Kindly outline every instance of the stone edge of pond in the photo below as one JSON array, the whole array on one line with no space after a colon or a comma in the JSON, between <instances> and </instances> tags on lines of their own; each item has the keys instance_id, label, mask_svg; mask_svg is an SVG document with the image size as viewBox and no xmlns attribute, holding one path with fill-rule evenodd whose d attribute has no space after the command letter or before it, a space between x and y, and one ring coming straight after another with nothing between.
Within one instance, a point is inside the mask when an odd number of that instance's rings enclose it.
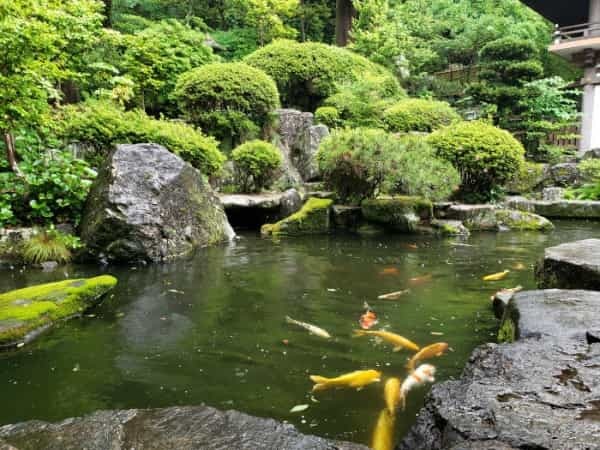
<instances>
[{"instance_id":1,"label":"stone edge of pond","mask_svg":"<svg viewBox=\"0 0 600 450\"><path fill-rule=\"evenodd\" d=\"M70 279L32 286L0 294L0 351L4 351L18 348L34 340L56 323L80 316L87 310L98 304L105 294L112 290L117 283L117 279L109 275L102 275L92 278Z\"/></svg>"},{"instance_id":2,"label":"stone edge of pond","mask_svg":"<svg viewBox=\"0 0 600 450\"><path fill-rule=\"evenodd\" d=\"M269 449L356 450L368 450L366 446L348 442L331 440L301 433L292 425L268 419L251 416L234 410L222 411L203 405L152 409L110 410L98 411L86 416L66 419L60 422L29 421L0 427L0 447L15 450L33 449L56 450L78 450L85 441L87 450L103 450L110 448L115 450L156 448L201 449L237 449L242 450Z\"/></svg>"}]
</instances>

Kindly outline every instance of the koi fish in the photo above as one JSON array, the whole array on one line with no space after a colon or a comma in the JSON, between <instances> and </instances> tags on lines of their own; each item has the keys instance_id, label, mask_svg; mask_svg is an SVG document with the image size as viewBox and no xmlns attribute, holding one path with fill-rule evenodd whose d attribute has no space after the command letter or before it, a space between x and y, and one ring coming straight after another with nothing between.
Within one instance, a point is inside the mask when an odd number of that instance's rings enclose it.
<instances>
[{"instance_id":1,"label":"koi fish","mask_svg":"<svg viewBox=\"0 0 600 450\"><path fill-rule=\"evenodd\" d=\"M428 359L435 357L441 356L448 350L449 346L446 342L440 342L429 345L423 348L410 359L407 365L410 372L413 372L417 362L421 360Z\"/></svg>"},{"instance_id":2,"label":"koi fish","mask_svg":"<svg viewBox=\"0 0 600 450\"><path fill-rule=\"evenodd\" d=\"M517 263L516 263L511 267L515 270L525 270L526 268L526 267L523 263L519 262Z\"/></svg>"},{"instance_id":3,"label":"koi fish","mask_svg":"<svg viewBox=\"0 0 600 450\"><path fill-rule=\"evenodd\" d=\"M400 400L400 391L401 383L400 379L396 378L389 378L386 382L384 388L384 398L388 412L393 416L395 413Z\"/></svg>"},{"instance_id":4,"label":"koi fish","mask_svg":"<svg viewBox=\"0 0 600 450\"><path fill-rule=\"evenodd\" d=\"M397 275L401 272L395 267L386 267L379 272L380 275Z\"/></svg>"},{"instance_id":5,"label":"koi fish","mask_svg":"<svg viewBox=\"0 0 600 450\"><path fill-rule=\"evenodd\" d=\"M371 328L378 323L378 321L377 316L375 312L369 309L367 309L365 313L361 315L360 320L359 318L359 323L362 329L367 330Z\"/></svg>"},{"instance_id":6,"label":"koi fish","mask_svg":"<svg viewBox=\"0 0 600 450\"><path fill-rule=\"evenodd\" d=\"M370 384L378 382L381 380L381 372L374 370L359 370L345 374L344 374L334 378L328 378L316 375L310 375L310 379L315 383L311 391L316 392L332 388L353 388L360 390Z\"/></svg>"},{"instance_id":7,"label":"koi fish","mask_svg":"<svg viewBox=\"0 0 600 450\"><path fill-rule=\"evenodd\" d=\"M484 281L498 281L504 279L506 276L510 271L508 270L504 270L504 271L484 276L482 279Z\"/></svg>"},{"instance_id":8,"label":"koi fish","mask_svg":"<svg viewBox=\"0 0 600 450\"><path fill-rule=\"evenodd\" d=\"M386 300L395 300L406 294L410 293L410 289L404 289L406 290L397 291L385 294L380 295L376 298Z\"/></svg>"},{"instance_id":9,"label":"koi fish","mask_svg":"<svg viewBox=\"0 0 600 450\"><path fill-rule=\"evenodd\" d=\"M432 278L432 274L427 274L422 276L414 277L409 279L409 282L415 285L421 284L430 281Z\"/></svg>"},{"instance_id":10,"label":"koi fish","mask_svg":"<svg viewBox=\"0 0 600 450\"><path fill-rule=\"evenodd\" d=\"M399 402L403 410L406 408L406 398L409 391L416 387L422 386L426 383L433 383L435 380L434 376L436 370L434 366L429 364L422 364L405 379L400 388Z\"/></svg>"},{"instance_id":11,"label":"koi fish","mask_svg":"<svg viewBox=\"0 0 600 450\"><path fill-rule=\"evenodd\" d=\"M317 336L328 339L332 336L325 330L321 328L311 324L293 319L286 315L286 322L292 324L296 325L305 329L310 333Z\"/></svg>"},{"instance_id":12,"label":"koi fish","mask_svg":"<svg viewBox=\"0 0 600 450\"><path fill-rule=\"evenodd\" d=\"M371 448L374 450L393 450L394 444L395 416L389 413L387 409L383 409L380 413L372 435Z\"/></svg>"},{"instance_id":13,"label":"koi fish","mask_svg":"<svg viewBox=\"0 0 600 450\"><path fill-rule=\"evenodd\" d=\"M374 331L358 330L354 330L354 336L356 337L363 336L367 335L376 336L390 343L394 346L393 351L396 352L401 350L404 348L417 352L419 351L420 347L413 342L397 334L390 332L380 330Z\"/></svg>"}]
</instances>

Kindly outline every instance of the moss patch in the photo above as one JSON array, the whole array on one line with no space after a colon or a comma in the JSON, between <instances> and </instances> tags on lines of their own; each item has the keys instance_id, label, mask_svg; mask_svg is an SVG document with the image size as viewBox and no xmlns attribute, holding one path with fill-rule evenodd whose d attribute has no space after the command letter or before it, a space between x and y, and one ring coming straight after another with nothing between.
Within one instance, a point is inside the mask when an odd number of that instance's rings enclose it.
<instances>
[{"instance_id":1,"label":"moss patch","mask_svg":"<svg viewBox=\"0 0 600 450\"><path fill-rule=\"evenodd\" d=\"M510 210L496 210L496 219L500 225L503 225L512 230L529 231L549 231L555 228L550 221L543 217L532 213L522 211Z\"/></svg>"},{"instance_id":2,"label":"moss patch","mask_svg":"<svg viewBox=\"0 0 600 450\"><path fill-rule=\"evenodd\" d=\"M498 332L498 343L513 343L516 339L516 328L515 324L512 319L506 317L503 321Z\"/></svg>"},{"instance_id":3,"label":"moss patch","mask_svg":"<svg viewBox=\"0 0 600 450\"><path fill-rule=\"evenodd\" d=\"M322 199L311 196L299 211L289 216L274 224L266 224L261 227L261 233L265 235L278 235L282 234L291 235L325 233L329 231L330 225L330 209L333 203L332 199Z\"/></svg>"},{"instance_id":4,"label":"moss patch","mask_svg":"<svg viewBox=\"0 0 600 450\"><path fill-rule=\"evenodd\" d=\"M113 276L104 275L96 278L68 280L29 287L0 294L0 347L9 347L23 340L28 340L27 335L39 329L50 325L56 321L80 314L95 304L102 296L116 285L117 281Z\"/></svg>"},{"instance_id":5,"label":"moss patch","mask_svg":"<svg viewBox=\"0 0 600 450\"><path fill-rule=\"evenodd\" d=\"M430 219L433 215L433 207L431 201L418 197L398 196L392 197L384 197L362 201L362 212L365 219L372 222L379 223L396 230L406 232L415 231L419 221Z\"/></svg>"}]
</instances>

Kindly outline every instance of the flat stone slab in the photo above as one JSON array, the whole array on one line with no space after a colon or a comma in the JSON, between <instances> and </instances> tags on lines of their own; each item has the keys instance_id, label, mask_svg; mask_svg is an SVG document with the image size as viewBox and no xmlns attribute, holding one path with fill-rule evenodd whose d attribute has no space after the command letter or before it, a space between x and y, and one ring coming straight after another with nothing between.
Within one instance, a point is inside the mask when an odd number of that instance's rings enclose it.
<instances>
[{"instance_id":1,"label":"flat stone slab","mask_svg":"<svg viewBox=\"0 0 600 450\"><path fill-rule=\"evenodd\" d=\"M312 450L369 450L364 446L352 443L329 440L314 436L301 434L294 426L273 420L254 417L232 410L223 412L207 406L190 406L159 409L143 409L99 411L85 417L73 418L57 423L33 421L0 427L0 449L35 450L120 450L161 450L165 449L194 450L257 450L261 449Z\"/></svg>"},{"instance_id":2,"label":"flat stone slab","mask_svg":"<svg viewBox=\"0 0 600 450\"><path fill-rule=\"evenodd\" d=\"M512 343L482 345L474 351L460 379L434 385L418 418L416 424L397 448L401 450L482 449L515 449L588 450L600 448L600 344L589 338L600 325L600 292L577 290L545 290L519 292L510 300L503 324L510 319L520 339Z\"/></svg>"},{"instance_id":3,"label":"flat stone slab","mask_svg":"<svg viewBox=\"0 0 600 450\"><path fill-rule=\"evenodd\" d=\"M225 209L238 208L251 208L270 209L279 208L282 204L282 202L286 201L292 192L299 196L299 195L295 189L293 189L283 192L252 194L218 194L219 198L222 204Z\"/></svg>"},{"instance_id":4,"label":"flat stone slab","mask_svg":"<svg viewBox=\"0 0 600 450\"><path fill-rule=\"evenodd\" d=\"M571 289L580 288L585 289L600 290L600 239L587 239L563 244L545 249L544 258L536 265L536 279L539 288L552 288Z\"/></svg>"},{"instance_id":5,"label":"flat stone slab","mask_svg":"<svg viewBox=\"0 0 600 450\"><path fill-rule=\"evenodd\" d=\"M505 205L509 208L530 212L549 218L576 219L600 219L600 201L570 200L558 200L554 201L538 200L532 200L521 197L508 197L505 201Z\"/></svg>"}]
</instances>

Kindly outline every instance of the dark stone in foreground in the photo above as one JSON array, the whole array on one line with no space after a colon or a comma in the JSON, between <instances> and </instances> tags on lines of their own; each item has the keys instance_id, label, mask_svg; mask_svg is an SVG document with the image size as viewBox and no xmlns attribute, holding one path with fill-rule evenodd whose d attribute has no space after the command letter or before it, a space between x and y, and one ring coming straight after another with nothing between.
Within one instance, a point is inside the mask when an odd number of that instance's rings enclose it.
<instances>
[{"instance_id":1,"label":"dark stone in foreground","mask_svg":"<svg viewBox=\"0 0 600 450\"><path fill-rule=\"evenodd\" d=\"M221 411L205 406L194 406L144 410L128 410L100 411L84 417L68 419L59 423L33 421L0 427L0 450L16 449L21 450L119 450L189 450L193 449L212 450L242 450L275 449L298 450L302 449L321 450L368 450L364 446L346 442L333 441L300 433L291 425L283 424L274 420L254 417L235 411Z\"/></svg>"},{"instance_id":2,"label":"dark stone in foreground","mask_svg":"<svg viewBox=\"0 0 600 450\"><path fill-rule=\"evenodd\" d=\"M414 426L399 446L400 450L480 449L583 450L600 449L600 343L589 344L589 338L600 326L600 293L592 291L545 290L518 293L510 300L501 330L512 320L520 340L510 344L488 344L481 346L474 351L460 379L434 385Z\"/></svg>"},{"instance_id":3,"label":"dark stone in foreground","mask_svg":"<svg viewBox=\"0 0 600 450\"><path fill-rule=\"evenodd\" d=\"M234 236L220 202L207 182L203 181L199 172L180 158L158 144L118 145L107 159L89 195L81 227L81 237L92 257L116 262L135 261L164 261L191 253L196 248L218 243Z\"/></svg>"},{"instance_id":4,"label":"dark stone in foreground","mask_svg":"<svg viewBox=\"0 0 600 450\"><path fill-rule=\"evenodd\" d=\"M571 289L578 288L585 289L600 290L600 239L587 239L550 247L545 250L543 259L536 265L536 278L539 288L552 288Z\"/></svg>"}]
</instances>

